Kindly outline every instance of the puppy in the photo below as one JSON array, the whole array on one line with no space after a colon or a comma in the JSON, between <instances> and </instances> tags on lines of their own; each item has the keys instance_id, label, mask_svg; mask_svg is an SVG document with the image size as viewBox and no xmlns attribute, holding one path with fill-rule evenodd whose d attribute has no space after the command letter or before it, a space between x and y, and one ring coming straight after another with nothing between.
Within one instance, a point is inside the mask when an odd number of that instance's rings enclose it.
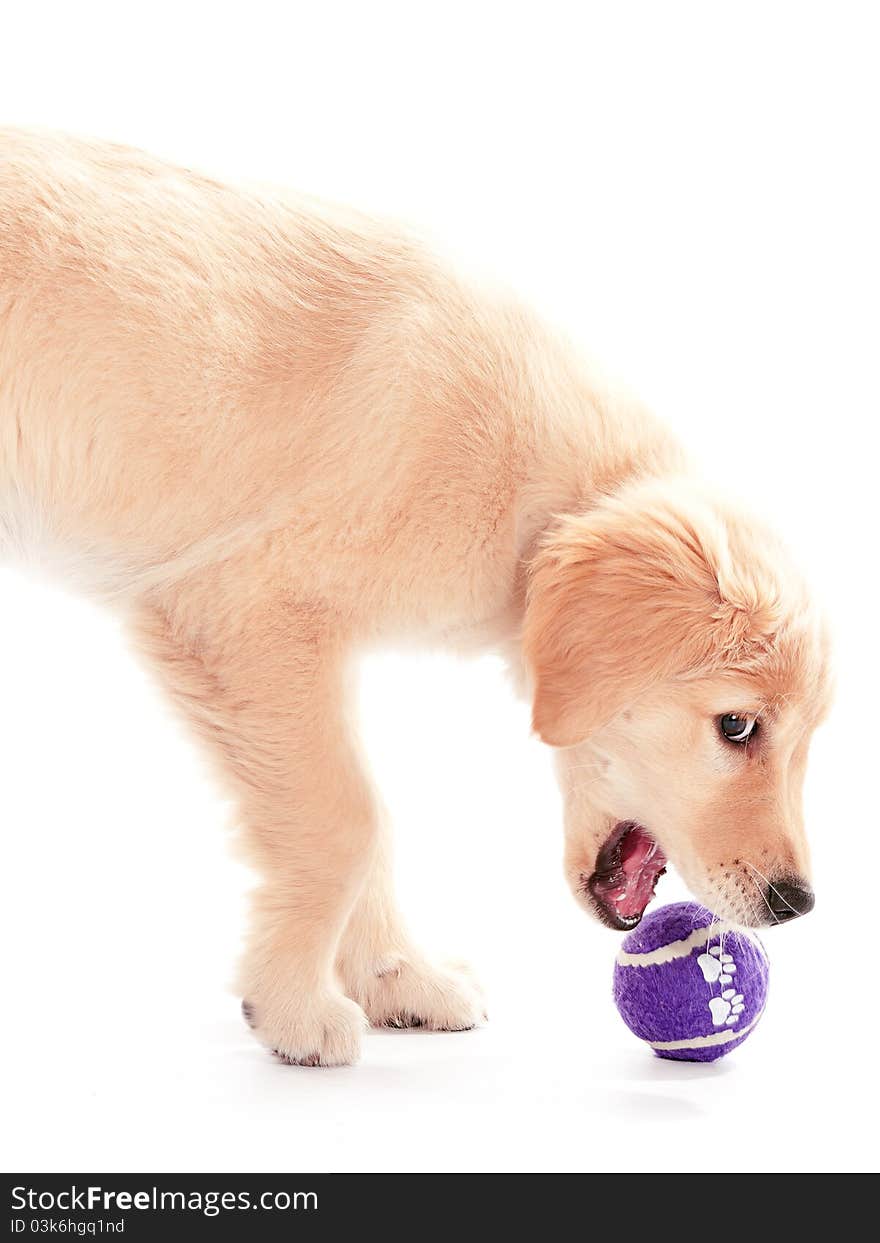
<instances>
[{"instance_id":1,"label":"puppy","mask_svg":"<svg viewBox=\"0 0 880 1243\"><path fill-rule=\"evenodd\" d=\"M638 403L605 385L546 328L509 298L473 289L400 231L269 189L236 189L115 145L12 130L0 131L0 550L6 558L38 558L123 614L140 649L207 749L238 805L242 834L261 878L241 980L245 1014L261 1041L287 1063L325 1066L355 1061L365 1022L466 1030L483 1019L481 996L465 973L433 965L411 943L393 900L387 830L351 721L351 666L365 646L404 635L503 649L533 698L534 730L557 751L565 804L566 870L576 900L615 929L636 925L669 858L701 901L729 919L752 925L789 919L813 906L800 796L810 737L829 700L827 641L806 590L772 535L694 480L676 442Z\"/></svg>"}]
</instances>

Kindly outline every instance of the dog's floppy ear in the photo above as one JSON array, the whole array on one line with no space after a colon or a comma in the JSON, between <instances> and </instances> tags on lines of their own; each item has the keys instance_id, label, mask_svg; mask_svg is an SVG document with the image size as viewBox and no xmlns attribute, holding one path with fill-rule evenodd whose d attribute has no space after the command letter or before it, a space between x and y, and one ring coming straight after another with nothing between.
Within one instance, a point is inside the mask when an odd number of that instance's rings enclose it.
<instances>
[{"instance_id":1,"label":"dog's floppy ear","mask_svg":"<svg viewBox=\"0 0 880 1243\"><path fill-rule=\"evenodd\" d=\"M592 735L656 682L714 666L726 655L734 658L762 609L733 574L725 523L717 510L684 484L647 482L626 487L586 513L562 518L531 565L524 635L524 654L534 683L533 727L545 743L567 747Z\"/></svg>"}]
</instances>

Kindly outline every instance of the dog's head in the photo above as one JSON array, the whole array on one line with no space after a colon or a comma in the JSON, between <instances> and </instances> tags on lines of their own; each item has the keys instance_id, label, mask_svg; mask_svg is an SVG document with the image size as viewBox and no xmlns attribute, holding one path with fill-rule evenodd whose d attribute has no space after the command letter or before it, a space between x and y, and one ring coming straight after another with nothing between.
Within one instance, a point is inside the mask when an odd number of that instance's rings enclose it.
<instances>
[{"instance_id":1,"label":"dog's head","mask_svg":"<svg viewBox=\"0 0 880 1243\"><path fill-rule=\"evenodd\" d=\"M607 923L622 930L638 923L668 857L697 898L721 916L751 926L779 922L809 910L813 903L800 793L811 736L827 708L830 692L827 638L801 582L775 539L753 521L682 480L634 483L583 514L562 519L531 566L523 648L534 685L533 727L543 740L560 749L558 761L565 801L567 878L578 899Z\"/></svg>"}]
</instances>

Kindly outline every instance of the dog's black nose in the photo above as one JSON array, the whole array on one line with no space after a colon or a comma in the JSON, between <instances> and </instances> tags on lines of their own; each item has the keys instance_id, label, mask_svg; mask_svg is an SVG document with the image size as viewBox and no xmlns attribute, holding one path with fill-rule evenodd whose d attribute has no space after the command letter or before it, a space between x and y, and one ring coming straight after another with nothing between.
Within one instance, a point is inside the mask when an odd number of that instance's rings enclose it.
<instances>
[{"instance_id":1,"label":"dog's black nose","mask_svg":"<svg viewBox=\"0 0 880 1243\"><path fill-rule=\"evenodd\" d=\"M786 922L811 911L815 902L814 892L801 880L780 880L768 885L766 897L774 922Z\"/></svg>"}]
</instances>

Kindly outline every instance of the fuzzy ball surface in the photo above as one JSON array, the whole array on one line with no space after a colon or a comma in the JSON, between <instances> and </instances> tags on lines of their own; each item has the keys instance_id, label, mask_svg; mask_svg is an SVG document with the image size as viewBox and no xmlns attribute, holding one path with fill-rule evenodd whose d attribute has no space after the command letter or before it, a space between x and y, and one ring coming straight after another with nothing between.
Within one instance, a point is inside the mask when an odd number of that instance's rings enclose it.
<instances>
[{"instance_id":1,"label":"fuzzy ball surface","mask_svg":"<svg viewBox=\"0 0 880 1243\"><path fill-rule=\"evenodd\" d=\"M738 1047L753 1030L765 1008L768 984L768 958L759 940L752 934L718 922L709 910L695 903L675 903L651 912L625 939L614 968L614 999L627 1026L662 1058L690 1061L714 1061Z\"/></svg>"}]
</instances>

